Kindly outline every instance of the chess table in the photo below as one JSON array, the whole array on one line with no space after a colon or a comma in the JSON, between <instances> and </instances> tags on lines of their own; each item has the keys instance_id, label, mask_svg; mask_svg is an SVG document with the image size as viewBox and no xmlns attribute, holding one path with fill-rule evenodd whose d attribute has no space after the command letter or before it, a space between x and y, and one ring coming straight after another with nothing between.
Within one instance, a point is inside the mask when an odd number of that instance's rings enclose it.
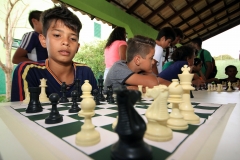
<instances>
[{"instance_id":1,"label":"chess table","mask_svg":"<svg viewBox=\"0 0 240 160\"><path fill-rule=\"evenodd\" d=\"M48 115L51 108L51 104L42 104L44 109L42 113L30 114L24 113L27 105L20 102L8 103L0 103L0 126L1 130L0 143L0 159L25 159L23 160L32 159L79 159L83 160L88 159L105 160L111 159L111 145L115 143L119 138L112 128L112 124L115 120L117 115L117 104L112 104L102 103L96 106L95 114L92 118L92 123L96 126L96 130L100 131L101 141L97 145L86 147L76 146L75 141L76 134L79 130L85 119L80 117L75 113L68 113L71 103L58 104L58 110L63 116L63 122L56 124L45 124L44 120ZM173 140L166 142L156 142L144 139L152 148L153 160L168 159L238 159L240 155L240 126L240 95L238 91L232 92L208 92L204 91L193 91L194 98L191 99L195 112L201 119L200 124L194 125L189 125L189 129L185 131L173 131ZM153 102L149 99L143 99L134 106L137 112L147 121L145 114L147 107Z\"/></svg>"}]
</instances>

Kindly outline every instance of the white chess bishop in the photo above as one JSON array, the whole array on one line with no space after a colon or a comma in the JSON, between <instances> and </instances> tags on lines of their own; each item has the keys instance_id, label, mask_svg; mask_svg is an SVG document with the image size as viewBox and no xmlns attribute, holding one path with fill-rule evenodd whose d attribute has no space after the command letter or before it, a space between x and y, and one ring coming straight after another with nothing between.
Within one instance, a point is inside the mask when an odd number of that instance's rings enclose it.
<instances>
[{"instance_id":1,"label":"white chess bishop","mask_svg":"<svg viewBox=\"0 0 240 160\"><path fill-rule=\"evenodd\" d=\"M187 65L184 65L181 70L184 72L182 74L178 74L179 80L180 78L180 83L183 89L183 93L182 97L183 103L180 103L179 106L180 111L184 118L188 123L189 124L197 124L201 121L200 120L199 116L196 115L190 101L190 90L194 90L195 88L191 86L192 79L194 75L189 73L190 69Z\"/></svg>"},{"instance_id":2,"label":"white chess bishop","mask_svg":"<svg viewBox=\"0 0 240 160\"><path fill-rule=\"evenodd\" d=\"M148 89L146 95L153 98L154 100L153 102L148 108L145 115L146 115L148 121L147 125L147 129L144 136L146 138L153 141L167 141L172 139L173 134L171 129L166 126L166 123L169 117L169 114L167 108L167 107L168 87L164 85L160 85L158 86L154 86L154 88L150 89L151 88Z\"/></svg>"},{"instance_id":3,"label":"white chess bishop","mask_svg":"<svg viewBox=\"0 0 240 160\"><path fill-rule=\"evenodd\" d=\"M183 90L181 85L179 84L178 79L173 79L171 84L168 86L169 90L169 94L168 103L169 101L172 105L172 111L170 115L170 117L167 121L167 126L172 129L175 130L184 130L188 129L188 124L183 118L182 114L180 113L179 106L178 104L183 102L182 99Z\"/></svg>"},{"instance_id":4,"label":"white chess bishop","mask_svg":"<svg viewBox=\"0 0 240 160\"><path fill-rule=\"evenodd\" d=\"M92 123L91 117L95 115L95 114L94 110L96 106L96 104L91 94L92 86L90 85L88 80L85 80L85 83L84 83L81 88L83 93L84 94L80 97L84 99L81 102L81 112L80 110L78 114L80 117L84 117L84 123L81 127L81 131L77 133L76 138L76 144L80 146L91 146L96 144L100 142L100 136L99 132L95 130L95 126Z\"/></svg>"}]
</instances>

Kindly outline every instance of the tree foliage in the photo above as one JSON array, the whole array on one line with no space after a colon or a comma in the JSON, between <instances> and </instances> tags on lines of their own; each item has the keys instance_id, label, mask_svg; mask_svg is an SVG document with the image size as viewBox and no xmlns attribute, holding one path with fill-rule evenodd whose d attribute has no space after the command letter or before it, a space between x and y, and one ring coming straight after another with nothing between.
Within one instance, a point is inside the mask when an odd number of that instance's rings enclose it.
<instances>
[{"instance_id":1,"label":"tree foliage","mask_svg":"<svg viewBox=\"0 0 240 160\"><path fill-rule=\"evenodd\" d=\"M221 55L213 57L215 60L230 60L234 59L234 58L227 54L223 54L225 55Z\"/></svg>"},{"instance_id":2,"label":"tree foliage","mask_svg":"<svg viewBox=\"0 0 240 160\"><path fill-rule=\"evenodd\" d=\"M85 64L91 68L96 78L101 74L103 75L104 69L105 71L104 54L104 49L106 42L107 41L95 41L93 42L92 42L84 44L84 46L80 47L79 51L75 56L73 60L76 62L82 63Z\"/></svg>"}]
</instances>

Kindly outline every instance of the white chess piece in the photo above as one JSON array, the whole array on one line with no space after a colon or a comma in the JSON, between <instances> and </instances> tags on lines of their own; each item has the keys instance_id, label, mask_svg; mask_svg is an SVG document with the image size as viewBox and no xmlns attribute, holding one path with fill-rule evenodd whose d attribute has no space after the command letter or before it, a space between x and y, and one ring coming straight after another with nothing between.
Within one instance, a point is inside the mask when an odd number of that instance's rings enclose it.
<instances>
[{"instance_id":1,"label":"white chess piece","mask_svg":"<svg viewBox=\"0 0 240 160\"><path fill-rule=\"evenodd\" d=\"M215 92L216 88L216 84L213 84L213 89Z\"/></svg>"},{"instance_id":2,"label":"white chess piece","mask_svg":"<svg viewBox=\"0 0 240 160\"><path fill-rule=\"evenodd\" d=\"M172 107L172 103L170 103L166 106L171 109Z\"/></svg>"},{"instance_id":3,"label":"white chess piece","mask_svg":"<svg viewBox=\"0 0 240 160\"><path fill-rule=\"evenodd\" d=\"M39 96L39 100L41 103L44 102L49 102L49 100L46 94L46 86L47 88L46 82L47 80L43 78L41 80L40 78L40 83L39 87L41 87L41 92Z\"/></svg>"},{"instance_id":4,"label":"white chess piece","mask_svg":"<svg viewBox=\"0 0 240 160\"><path fill-rule=\"evenodd\" d=\"M182 74L178 74L179 80L180 78L180 83L183 89L183 93L182 97L183 103L181 103L179 104L179 108L181 112L181 113L186 121L190 124L197 124L201 121L200 120L199 116L196 115L190 101L190 90L194 90L194 87L191 86L191 82L194 75L189 73L190 68L185 65L182 68L183 73Z\"/></svg>"},{"instance_id":5,"label":"white chess piece","mask_svg":"<svg viewBox=\"0 0 240 160\"><path fill-rule=\"evenodd\" d=\"M230 80L228 83L228 89L227 90L228 92L232 91L231 84Z\"/></svg>"},{"instance_id":6,"label":"white chess piece","mask_svg":"<svg viewBox=\"0 0 240 160\"><path fill-rule=\"evenodd\" d=\"M183 118L182 114L180 113L179 106L178 104L182 102L182 96L183 90L181 85L179 84L178 79L173 79L171 84L170 84L168 88L169 88L169 95L168 102L171 102L172 106L172 111L170 115L169 114L170 118L167 121L167 126L172 129L175 130L184 130L188 129L188 124Z\"/></svg>"},{"instance_id":7,"label":"white chess piece","mask_svg":"<svg viewBox=\"0 0 240 160\"><path fill-rule=\"evenodd\" d=\"M214 87L212 83L210 89L211 87L211 91L214 91Z\"/></svg>"},{"instance_id":8,"label":"white chess piece","mask_svg":"<svg viewBox=\"0 0 240 160\"><path fill-rule=\"evenodd\" d=\"M94 100L93 101L93 97L91 94L92 86L90 85L88 80L85 80L85 82L82 86L81 88L83 92L83 95L80 97L83 98L83 99L80 104L81 104L81 108L82 110L77 114L81 117L84 117L84 123L81 127L81 131L77 133L76 138L76 144L80 146L91 146L96 144L100 142L100 136L99 132L95 130L95 126L92 123L92 119L91 119L95 114L94 110L96 106L96 104Z\"/></svg>"},{"instance_id":9,"label":"white chess piece","mask_svg":"<svg viewBox=\"0 0 240 160\"><path fill-rule=\"evenodd\" d=\"M28 104L30 100L30 94L28 88L26 88L25 91L25 100L24 98L23 103Z\"/></svg>"},{"instance_id":10,"label":"white chess piece","mask_svg":"<svg viewBox=\"0 0 240 160\"><path fill-rule=\"evenodd\" d=\"M208 84L208 90L206 91L211 91L211 84Z\"/></svg>"},{"instance_id":11,"label":"white chess piece","mask_svg":"<svg viewBox=\"0 0 240 160\"><path fill-rule=\"evenodd\" d=\"M160 85L158 86L154 86L154 88L150 89L148 89L147 96L149 96L153 98L154 99L153 103L149 106L145 114L148 121L147 125L147 129L145 133L144 137L150 140L157 141L167 141L172 139L172 130L166 126L166 123L169 117L167 107L168 87L164 85Z\"/></svg>"},{"instance_id":12,"label":"white chess piece","mask_svg":"<svg viewBox=\"0 0 240 160\"><path fill-rule=\"evenodd\" d=\"M217 92L221 92L222 91L221 88L221 84L217 84Z\"/></svg>"}]
</instances>

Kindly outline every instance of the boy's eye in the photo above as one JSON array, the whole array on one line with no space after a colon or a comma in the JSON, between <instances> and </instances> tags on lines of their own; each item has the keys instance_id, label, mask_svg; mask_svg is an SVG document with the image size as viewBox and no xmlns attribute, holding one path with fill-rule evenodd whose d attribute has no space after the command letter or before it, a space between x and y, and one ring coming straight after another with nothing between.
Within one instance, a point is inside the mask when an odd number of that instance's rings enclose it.
<instances>
[{"instance_id":1,"label":"boy's eye","mask_svg":"<svg viewBox=\"0 0 240 160\"><path fill-rule=\"evenodd\" d=\"M60 37L60 35L58 34L54 34L54 37Z\"/></svg>"},{"instance_id":2,"label":"boy's eye","mask_svg":"<svg viewBox=\"0 0 240 160\"><path fill-rule=\"evenodd\" d=\"M75 38L71 38L71 40L75 42L76 41L78 40Z\"/></svg>"}]
</instances>

